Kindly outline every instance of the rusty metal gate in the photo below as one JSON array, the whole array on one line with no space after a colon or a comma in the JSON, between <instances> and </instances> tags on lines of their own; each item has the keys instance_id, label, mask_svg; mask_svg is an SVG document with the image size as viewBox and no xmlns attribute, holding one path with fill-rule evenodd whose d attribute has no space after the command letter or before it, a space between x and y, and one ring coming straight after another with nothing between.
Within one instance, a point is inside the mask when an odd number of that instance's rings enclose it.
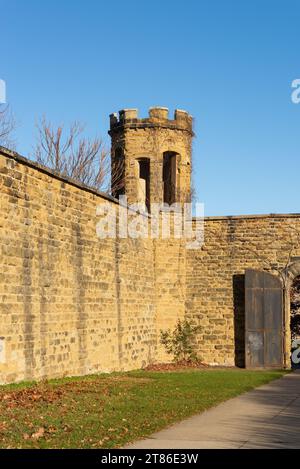
<instances>
[{"instance_id":1,"label":"rusty metal gate","mask_svg":"<svg viewBox=\"0 0 300 469\"><path fill-rule=\"evenodd\" d=\"M279 367L283 367L283 292L281 282L279 278L266 272L249 269L245 273L245 360L247 368Z\"/></svg>"}]
</instances>

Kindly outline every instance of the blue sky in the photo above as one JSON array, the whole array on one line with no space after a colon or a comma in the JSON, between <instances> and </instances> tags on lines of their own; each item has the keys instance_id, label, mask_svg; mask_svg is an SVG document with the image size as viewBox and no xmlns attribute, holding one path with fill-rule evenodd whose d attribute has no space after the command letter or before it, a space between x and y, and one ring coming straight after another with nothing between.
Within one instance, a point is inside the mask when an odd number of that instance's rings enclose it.
<instances>
[{"instance_id":1,"label":"blue sky","mask_svg":"<svg viewBox=\"0 0 300 469\"><path fill-rule=\"evenodd\" d=\"M157 105L188 110L195 117L194 178L198 200L205 203L205 215L230 215L237 214L299 212L299 178L300 106L291 102L291 82L300 76L300 2L275 0L187 0L115 1L93 0L0 0L1 33L0 38L0 78L6 81L8 99L18 121L17 138L17 151L29 157L34 141L36 120L44 114L53 122L67 124L76 119L86 123L87 132L91 135L99 134L106 137L109 114L123 108L138 107L140 116L146 116L148 107Z\"/></svg>"}]
</instances>

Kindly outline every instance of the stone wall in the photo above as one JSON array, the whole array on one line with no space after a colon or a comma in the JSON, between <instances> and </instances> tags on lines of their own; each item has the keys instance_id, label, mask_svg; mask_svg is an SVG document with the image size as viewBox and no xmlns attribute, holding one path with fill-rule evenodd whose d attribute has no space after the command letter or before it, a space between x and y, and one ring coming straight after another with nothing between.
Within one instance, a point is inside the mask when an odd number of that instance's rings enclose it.
<instances>
[{"instance_id":1,"label":"stone wall","mask_svg":"<svg viewBox=\"0 0 300 469\"><path fill-rule=\"evenodd\" d=\"M113 200L62 178L12 153L2 150L0 156L1 217L0 222L1 263L0 286L0 334L1 340L0 365L0 383L67 375L76 375L105 371L139 368L152 360L157 346L156 313L155 259L151 240L131 239L99 239L96 235L96 208L99 203L116 204Z\"/></svg>"},{"instance_id":2,"label":"stone wall","mask_svg":"<svg viewBox=\"0 0 300 469\"><path fill-rule=\"evenodd\" d=\"M99 239L96 234L97 220L96 207L104 203L117 208L115 200L56 174L0 147L0 255L2 267L0 277L0 383L16 381L140 368L152 362L169 359L159 343L160 330L174 327L178 318L195 318L201 328L197 340L199 354L206 363L243 366L244 356L244 274L246 268L257 268L275 272L286 265L289 256L300 256L299 241L300 215L281 215L205 218L205 244L200 250L188 250L183 239Z\"/></svg>"},{"instance_id":3,"label":"stone wall","mask_svg":"<svg viewBox=\"0 0 300 469\"><path fill-rule=\"evenodd\" d=\"M275 274L281 269L285 267L290 257L300 255L300 214L292 215L241 216L231 217L209 217L205 219L205 242L201 250L187 250L187 279L186 314L195 319L201 328L197 340L199 354L205 362L215 364L244 366L244 279L245 269L250 268L265 270Z\"/></svg>"}]
</instances>

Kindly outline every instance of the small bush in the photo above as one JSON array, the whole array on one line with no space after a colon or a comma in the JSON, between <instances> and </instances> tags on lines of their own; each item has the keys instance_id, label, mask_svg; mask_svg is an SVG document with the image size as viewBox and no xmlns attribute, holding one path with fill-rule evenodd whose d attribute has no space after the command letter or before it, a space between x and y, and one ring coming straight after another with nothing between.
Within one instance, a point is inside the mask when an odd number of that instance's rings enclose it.
<instances>
[{"instance_id":1,"label":"small bush","mask_svg":"<svg viewBox=\"0 0 300 469\"><path fill-rule=\"evenodd\" d=\"M197 353L195 351L195 336L200 327L193 322L185 319L183 320L178 320L176 325L173 331L169 329L164 331L162 329L160 332L160 341L165 348L167 353L173 355L174 362L187 361L198 361Z\"/></svg>"}]
</instances>

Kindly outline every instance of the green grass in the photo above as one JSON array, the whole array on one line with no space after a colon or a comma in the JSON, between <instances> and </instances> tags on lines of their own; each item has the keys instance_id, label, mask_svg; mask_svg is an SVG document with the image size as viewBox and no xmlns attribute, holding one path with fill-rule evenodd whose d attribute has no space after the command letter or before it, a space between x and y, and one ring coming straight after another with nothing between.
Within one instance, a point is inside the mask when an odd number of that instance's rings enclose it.
<instances>
[{"instance_id":1,"label":"green grass","mask_svg":"<svg viewBox=\"0 0 300 469\"><path fill-rule=\"evenodd\" d=\"M205 410L225 400L282 376L284 371L272 371L216 370L157 372L138 371L105 375L94 375L78 378L68 378L40 383L25 383L0 387L0 448L112 448L121 446L130 441L144 437L168 425L191 415Z\"/></svg>"}]
</instances>

